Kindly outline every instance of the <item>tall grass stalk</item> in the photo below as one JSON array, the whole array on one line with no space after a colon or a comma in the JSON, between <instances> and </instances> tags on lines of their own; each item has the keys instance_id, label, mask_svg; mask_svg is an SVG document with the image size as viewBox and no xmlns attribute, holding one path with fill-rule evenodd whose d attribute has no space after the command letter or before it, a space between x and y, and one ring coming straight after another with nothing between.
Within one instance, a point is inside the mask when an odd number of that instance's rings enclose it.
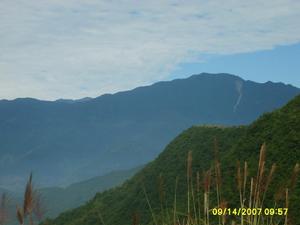
<instances>
[{"instance_id":1,"label":"tall grass stalk","mask_svg":"<svg viewBox=\"0 0 300 225\"><path fill-rule=\"evenodd\" d=\"M215 160L212 168L203 173L203 185L201 185L199 171L197 171L194 185L193 178L192 163L193 159L191 150L187 155L187 172L186 170L187 191L186 214L177 211L177 199L178 177L176 177L174 194L173 213L172 220L168 219L164 216L162 217L163 221L158 223L144 187L145 196L155 225L215 225L217 220L219 225L231 224L240 225L277 225L281 222L288 225L288 216L283 216L279 219L278 217L270 216L269 217L255 214L249 215L232 216L232 218L223 215L218 218L212 218L211 214L212 210L211 205L216 204L214 207L223 209L227 207L227 203L224 199L221 192L222 188L221 164L218 158L218 149L216 139L214 143ZM264 204L268 190L273 180L274 175L276 171L277 166L274 162L270 169L266 168L266 143L261 146L256 176L250 177L248 162L244 162L242 167L238 161L236 177L240 208L250 209L265 208ZM300 171L299 164L295 164L290 181L284 190L285 207L288 208L289 204L290 189L294 188L296 184L296 180ZM281 194L274 196L274 207L277 208L277 198L280 199ZM216 197L211 199L210 197L215 191ZM161 202L161 209L168 210L163 208Z\"/></svg>"},{"instance_id":2,"label":"tall grass stalk","mask_svg":"<svg viewBox=\"0 0 300 225\"><path fill-rule=\"evenodd\" d=\"M33 184L33 180L32 182L33 176L31 172L25 188L23 205L24 206L20 208L17 204L16 212L16 216L19 223L21 225L25 224L27 220L29 225L34 225L35 221L41 221L45 213L45 211L42 205L42 202L41 195L34 189Z\"/></svg>"}]
</instances>

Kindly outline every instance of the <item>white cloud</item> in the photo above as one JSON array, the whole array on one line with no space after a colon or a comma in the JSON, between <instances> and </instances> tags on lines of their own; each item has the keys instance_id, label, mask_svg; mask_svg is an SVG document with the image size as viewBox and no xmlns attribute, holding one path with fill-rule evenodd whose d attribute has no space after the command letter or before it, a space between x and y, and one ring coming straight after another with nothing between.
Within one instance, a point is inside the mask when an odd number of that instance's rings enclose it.
<instances>
[{"instance_id":1,"label":"white cloud","mask_svg":"<svg viewBox=\"0 0 300 225\"><path fill-rule=\"evenodd\" d=\"M171 71L180 63L198 60L197 55L210 53L219 54L230 54L270 49L278 45L292 44L300 41L300 1L281 0L241 1L240 0L216 1L187 0L175 1L154 0L150 1L132 0L100 0L1 0L0 5L0 98L12 98L28 96L45 99L68 98L78 98L86 96L95 96L108 92L122 90L168 78Z\"/></svg>"}]
</instances>

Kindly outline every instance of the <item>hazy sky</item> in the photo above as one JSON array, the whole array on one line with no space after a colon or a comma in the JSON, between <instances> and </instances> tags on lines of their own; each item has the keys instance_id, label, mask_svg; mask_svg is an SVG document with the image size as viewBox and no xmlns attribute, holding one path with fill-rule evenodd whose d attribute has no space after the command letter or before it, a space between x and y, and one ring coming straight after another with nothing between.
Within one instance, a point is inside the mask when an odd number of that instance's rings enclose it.
<instances>
[{"instance_id":1,"label":"hazy sky","mask_svg":"<svg viewBox=\"0 0 300 225\"><path fill-rule=\"evenodd\" d=\"M234 73L246 79L262 82L269 80L286 82L300 87L300 63L295 60L300 60L300 0L267 0L255 1L229 0L223 1L183 0L179 1L159 0L144 1L140 0L33 0L0 0L0 98L33 97L43 99L94 97L105 93L128 89L162 80L168 80L203 72L225 72Z\"/></svg>"}]
</instances>

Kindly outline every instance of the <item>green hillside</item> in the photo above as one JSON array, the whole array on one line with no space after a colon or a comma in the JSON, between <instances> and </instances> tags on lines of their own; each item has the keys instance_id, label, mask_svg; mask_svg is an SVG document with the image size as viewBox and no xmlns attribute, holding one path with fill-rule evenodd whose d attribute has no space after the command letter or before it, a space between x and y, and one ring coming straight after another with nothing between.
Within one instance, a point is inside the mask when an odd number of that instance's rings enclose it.
<instances>
[{"instance_id":1,"label":"green hillside","mask_svg":"<svg viewBox=\"0 0 300 225\"><path fill-rule=\"evenodd\" d=\"M266 162L267 169L273 162L278 164L270 190L277 190L280 186L287 187L291 186L288 181L291 176L294 165L300 161L300 95L284 107L271 113L264 115L251 125L242 127L195 126L185 131L170 143L157 159L150 163L131 179L119 187L98 194L85 205L62 214L55 220L47 221L47 225L89 225L102 224L101 219L108 225L130 225L132 220L132 215L139 215L141 224L148 224L153 220L143 190L144 186L155 215L159 215L161 204L159 199L163 199L163 208L171 208L174 200L175 181L178 176L177 199L177 211L186 212L186 198L187 194L186 181L186 163L188 152L192 150L193 166L193 171L199 171L201 175L213 165L214 157L214 144L216 139L218 144L221 167L224 172L222 177L223 181L222 191L229 201L229 205L237 205L237 188L235 182L237 160L248 162L250 175L254 175L259 155L260 146L265 142L267 147ZM299 208L300 192L299 184L290 197L290 216L294 224L300 224L300 219L294 214ZM267 204L273 196L274 192L267 196Z\"/></svg>"}]
</instances>

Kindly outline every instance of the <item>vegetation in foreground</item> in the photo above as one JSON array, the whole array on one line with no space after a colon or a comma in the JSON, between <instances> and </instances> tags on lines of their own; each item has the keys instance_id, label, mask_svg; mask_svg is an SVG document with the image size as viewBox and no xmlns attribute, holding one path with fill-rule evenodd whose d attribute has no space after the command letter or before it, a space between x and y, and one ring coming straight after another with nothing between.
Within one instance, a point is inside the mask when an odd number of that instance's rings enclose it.
<instances>
[{"instance_id":1,"label":"vegetation in foreground","mask_svg":"<svg viewBox=\"0 0 300 225\"><path fill-rule=\"evenodd\" d=\"M199 199L208 202L210 209L216 206L222 206L226 203L228 207L234 208L246 196L250 196L251 188L256 193L260 184L265 195L262 199L265 206L272 208L275 199L278 203L277 207L289 206L289 216L280 223L300 224L300 219L298 215L300 208L300 192L299 183L296 179L299 169L298 163L300 158L300 95L284 107L265 115L249 126L245 127L194 127L184 132L168 145L165 151L161 153L157 159L149 164L141 171L121 186L98 194L86 204L76 209L64 213L54 220L47 220L42 224L55 225L86 225L105 224L109 225L150 224L173 224L172 213L174 206L174 196L176 196L176 209L178 220L181 224L192 223L193 213L195 203L192 199L196 197L196 188L192 185L186 186L188 180L186 170L186 156L191 150L193 154L193 163L190 171L199 171L199 179L210 178L209 193L217 192L215 182L216 173L214 172L216 157L212 156L213 145L218 139L218 159L223 172L219 196L209 194L206 198L200 195ZM245 168L245 163L241 166L235 166L238 159L247 162L247 170L248 190L242 189L242 196L238 187L244 187L233 182L235 175L239 170L241 175L245 173L245 169L237 169L240 167ZM262 164L257 162L257 158L262 155L259 151L260 144L266 142L268 147L268 160ZM218 217L211 216L203 223L210 224L219 224ZM257 222L270 223L266 218L262 221L252 218L252 224L260 224ZM271 173L272 182L268 184L267 192L265 192L266 182ZM256 166L262 169L264 176L262 176L255 170ZM248 207L250 199L247 199L244 204ZM237 224L242 224L242 220L235 219ZM197 174L190 179L197 181ZM287 174L294 171L291 179ZM254 204L253 198L259 199L254 195L250 203ZM278 223L277 219L273 218L272 223ZM245 218L244 225L250 222ZM187 192L190 196L187 202ZM191 188L195 189L192 195ZM244 184L244 179L239 183ZM261 204L261 199L256 204ZM202 184L202 188L208 187ZM226 199L220 198L226 195ZM190 212L186 213L189 207ZM227 222L232 218L228 217ZM276 162L276 167L272 164ZM209 171L210 176L206 175ZM162 210L166 213L161 214ZM166 190L162 192L157 190ZM214 218L218 220L213 222ZM201 222L200 218L197 223Z\"/></svg>"},{"instance_id":2,"label":"vegetation in foreground","mask_svg":"<svg viewBox=\"0 0 300 225\"><path fill-rule=\"evenodd\" d=\"M153 220L151 224L160 225L205 225L214 224L223 225L228 224L247 225L275 225L282 224L286 225L290 224L288 214L289 208L290 194L294 191L300 169L298 163L295 165L289 180L275 192L272 204L270 200L266 202L269 187L273 179L277 167L275 163L270 168L266 168L266 145L263 144L260 151L258 166L255 177L249 177L249 172L248 163L244 162L243 167L237 162L236 183L236 193L239 199L239 203L233 207L229 205L222 188L222 176L216 143L215 146L215 159L212 168L204 172L201 180L199 171L193 176L192 165L192 152L190 151L187 158L187 171L186 175L187 179L187 202L185 211L177 211L177 191L178 179L176 179L175 186L175 192L173 208L171 210L166 206L166 202L164 201L165 191L162 177L159 177L159 192L161 211L159 214L155 214L152 209L151 202L144 187L144 192ZM136 225L140 224L138 215L134 213L132 224Z\"/></svg>"},{"instance_id":3,"label":"vegetation in foreground","mask_svg":"<svg viewBox=\"0 0 300 225\"><path fill-rule=\"evenodd\" d=\"M290 224L288 219L289 195L295 188L300 169L298 164L295 165L290 180L275 193L274 198L274 205L266 208L264 204L267 192L276 171L276 165L274 163L267 174L266 161L266 144L262 145L260 152L257 172L255 177L249 178L248 163L244 162L243 169L238 161L236 176L236 189L240 201L239 205L231 209L224 198L222 191L222 176L220 164L218 157L219 153L216 139L215 138L214 151L215 158L212 168L204 172L201 181L199 171L194 176L192 168L192 151L188 151L186 177L187 191L186 195L187 199L186 211L182 212L177 210L177 193L178 179L176 177L174 201L172 209L168 208L165 199L166 191L164 185L163 177L159 175L159 185L158 187L161 210L159 214L155 214L152 208L145 186L143 186L144 195L149 207L149 210L152 216L152 224L159 225L183 225L236 224L241 225L245 224L254 225L275 225L282 224L286 225ZM17 217L20 225L26 224L26 218L28 224L34 225L34 220L40 221L44 214L40 197L34 189L32 183L32 173L25 188L23 208L17 207ZM0 225L5 224L7 217L5 206L7 200L4 194L1 199L0 212ZM139 215L135 212L132 219L132 225L139 225ZM99 216L101 223L105 225L103 218L99 211Z\"/></svg>"},{"instance_id":4,"label":"vegetation in foreground","mask_svg":"<svg viewBox=\"0 0 300 225\"><path fill-rule=\"evenodd\" d=\"M265 142L268 147L268 160L264 163L265 174L269 174L273 163L276 163L276 169L264 200L265 206L272 207L274 196L278 190L286 185L290 179L287 175L293 171L295 164L299 162L300 156L300 95L284 107L271 113L264 115L251 125L239 127L217 127L209 126L193 127L184 132L171 142L155 161L150 163L132 178L119 187L98 194L86 204L73 210L65 212L55 219L46 221L48 225L89 225L102 224L102 220L108 225L131 225L133 215L138 215L140 224L153 224L152 213L158 216L161 212L160 198L158 192L159 181L158 176L162 178L165 192L164 197L165 207L170 214L174 205L175 188L174 184L177 177L176 196L176 211L185 213L187 208L186 165L186 157L189 151L193 151L193 158L192 171L199 171L199 176L215 166L211 165L214 160L213 151L214 139L218 140L219 161L222 168L222 193L226 194L227 207L236 207L240 201L234 176L237 170L237 161L247 161L248 167L248 185L250 186L250 177L256 177L257 160L261 144ZM300 195L299 180L294 190L289 193L289 224L300 224L300 219L298 215L300 208ZM144 186L152 209L150 212L143 188ZM216 205L216 197L210 197L212 207Z\"/></svg>"},{"instance_id":5,"label":"vegetation in foreground","mask_svg":"<svg viewBox=\"0 0 300 225\"><path fill-rule=\"evenodd\" d=\"M64 188L55 187L43 188L35 188L35 193L38 193L39 201L43 200L46 204L44 211L44 217L55 218L61 213L65 211L79 206L83 204L91 198L98 192L103 191L121 184L130 177L134 175L136 172L142 168L142 166L127 170L114 171L108 174L101 176L96 177L76 183ZM10 192L6 190L0 190L0 192L2 195L2 199L0 199L0 205L2 206L0 209L0 225L5 222L6 225L17 225L18 223L17 217L15 217L15 213L16 205L23 201L23 194L15 193Z\"/></svg>"},{"instance_id":6,"label":"vegetation in foreground","mask_svg":"<svg viewBox=\"0 0 300 225\"><path fill-rule=\"evenodd\" d=\"M0 201L0 225L3 225L9 223L12 219L16 217L18 221L18 223L22 225L25 224L33 225L36 223L40 223L43 218L45 214L45 210L44 205L42 202L42 200L41 196L38 191L34 189L32 181L32 174L30 174L30 176L26 185L24 195L24 200L22 204L22 206L16 205L16 211L13 215L11 214L13 213L9 212L8 204L8 200L5 194L2 194L2 197Z\"/></svg>"}]
</instances>

